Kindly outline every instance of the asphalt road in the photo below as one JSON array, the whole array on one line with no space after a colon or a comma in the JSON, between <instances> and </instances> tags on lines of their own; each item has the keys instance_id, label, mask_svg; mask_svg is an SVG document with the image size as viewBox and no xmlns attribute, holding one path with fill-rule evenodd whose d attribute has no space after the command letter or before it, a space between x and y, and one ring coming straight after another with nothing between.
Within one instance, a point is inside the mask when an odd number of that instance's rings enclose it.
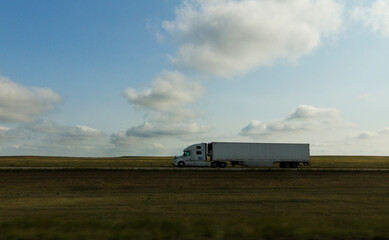
<instances>
[{"instance_id":1,"label":"asphalt road","mask_svg":"<svg viewBox=\"0 0 389 240\"><path fill-rule=\"evenodd\" d=\"M308 172L313 171L328 171L359 172L389 172L389 168L308 168L296 168L292 169L278 168L218 168L213 168L203 167L205 168L191 167L182 168L174 167L0 167L0 171L260 171L258 172L272 171L276 172L287 171Z\"/></svg>"}]
</instances>

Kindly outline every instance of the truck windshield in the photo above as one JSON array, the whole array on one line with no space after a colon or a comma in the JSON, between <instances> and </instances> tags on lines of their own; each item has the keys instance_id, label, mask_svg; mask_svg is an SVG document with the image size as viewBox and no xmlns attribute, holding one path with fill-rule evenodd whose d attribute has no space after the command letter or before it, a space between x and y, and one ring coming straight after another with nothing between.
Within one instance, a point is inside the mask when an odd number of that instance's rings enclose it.
<instances>
[{"instance_id":1,"label":"truck windshield","mask_svg":"<svg viewBox=\"0 0 389 240\"><path fill-rule=\"evenodd\" d=\"M190 151L184 151L183 157L184 156L189 156L190 155Z\"/></svg>"}]
</instances>

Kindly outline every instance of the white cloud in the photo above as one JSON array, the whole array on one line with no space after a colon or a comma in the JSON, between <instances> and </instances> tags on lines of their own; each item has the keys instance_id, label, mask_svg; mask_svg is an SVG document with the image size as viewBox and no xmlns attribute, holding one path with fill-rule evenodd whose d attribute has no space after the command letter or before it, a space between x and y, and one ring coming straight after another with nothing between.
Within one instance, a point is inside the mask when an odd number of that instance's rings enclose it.
<instances>
[{"instance_id":1,"label":"white cloud","mask_svg":"<svg viewBox=\"0 0 389 240\"><path fill-rule=\"evenodd\" d=\"M170 155L178 151L172 151L172 149L176 149L177 146L172 148L176 143L175 141L164 142L159 138L153 139L141 137L132 136L128 136L126 130L114 133L111 136L111 143L115 146L111 150L114 155L143 155L147 156L154 155ZM165 144L168 143L168 145Z\"/></svg>"},{"instance_id":2,"label":"white cloud","mask_svg":"<svg viewBox=\"0 0 389 240\"><path fill-rule=\"evenodd\" d=\"M166 149L166 146L164 144L158 143L152 143L145 149L152 150L162 151Z\"/></svg>"},{"instance_id":3,"label":"white cloud","mask_svg":"<svg viewBox=\"0 0 389 240\"><path fill-rule=\"evenodd\" d=\"M388 135L389 137L389 127L388 127L381 129L378 133L378 134L383 135Z\"/></svg>"},{"instance_id":4,"label":"white cloud","mask_svg":"<svg viewBox=\"0 0 389 240\"><path fill-rule=\"evenodd\" d=\"M9 130L11 128L0 126L0 132L4 132Z\"/></svg>"},{"instance_id":5,"label":"white cloud","mask_svg":"<svg viewBox=\"0 0 389 240\"><path fill-rule=\"evenodd\" d=\"M38 88L36 87L28 88L22 85L15 83L8 79L0 76L0 121L7 122L19 122L30 121L37 117L42 115L46 113L54 108L56 104L60 103L61 97L56 93L50 89L46 88Z\"/></svg>"},{"instance_id":6,"label":"white cloud","mask_svg":"<svg viewBox=\"0 0 389 240\"><path fill-rule=\"evenodd\" d=\"M115 155L121 154L122 155L134 154L141 155L170 155L181 151L184 146L192 144L194 139L202 138L203 134L209 130L208 127L202 125L192 120L186 121L169 122L165 121L158 121L147 121L143 123L122 131L113 133L111 136L111 143L114 145Z\"/></svg>"},{"instance_id":7,"label":"white cloud","mask_svg":"<svg viewBox=\"0 0 389 240\"><path fill-rule=\"evenodd\" d=\"M359 133L350 135L341 141L338 141L337 144L335 143L330 144L327 151L333 151L337 150L343 154L364 155L389 155L389 149L387 148L389 141L389 128L387 127L377 131L363 131Z\"/></svg>"},{"instance_id":8,"label":"white cloud","mask_svg":"<svg viewBox=\"0 0 389 240\"><path fill-rule=\"evenodd\" d=\"M384 37L389 37L389 0L378 0L374 2L370 7L366 7L360 6L356 7L352 10L351 15L355 20L362 21L365 27L369 28L373 31L380 34Z\"/></svg>"},{"instance_id":9,"label":"white cloud","mask_svg":"<svg viewBox=\"0 0 389 240\"><path fill-rule=\"evenodd\" d=\"M112 134L111 138L111 142L116 145L131 145L135 143L135 139L146 138L152 138L175 137L180 137L191 136L199 134L204 133L208 130L208 128L193 121L187 122L175 122L170 123L154 122L145 122L139 125L129 128L128 130L122 131Z\"/></svg>"},{"instance_id":10,"label":"white cloud","mask_svg":"<svg viewBox=\"0 0 389 240\"><path fill-rule=\"evenodd\" d=\"M170 112L179 111L181 106L189 104L193 102L202 95L204 90L200 83L189 80L184 76L178 72L162 71L152 82L151 88L145 90L141 92L135 90L131 88L126 89L124 95L128 100L131 103L138 107L147 108L163 112Z\"/></svg>"},{"instance_id":11,"label":"white cloud","mask_svg":"<svg viewBox=\"0 0 389 240\"><path fill-rule=\"evenodd\" d=\"M126 131L127 130L121 130L123 131L116 132L111 135L111 143L117 146L128 145L133 145L137 143L137 139L135 137L131 137L127 136Z\"/></svg>"},{"instance_id":12,"label":"white cloud","mask_svg":"<svg viewBox=\"0 0 389 240\"><path fill-rule=\"evenodd\" d=\"M108 139L102 131L90 127L77 125L75 126L69 126L57 124L53 122L45 120L37 120L32 122L26 123L13 128L0 127L0 141L2 144L1 154L18 154L29 155L33 154L44 155L66 155L70 156L79 155L95 155L93 156L104 154L104 150L106 150L110 147L108 144Z\"/></svg>"},{"instance_id":13,"label":"white cloud","mask_svg":"<svg viewBox=\"0 0 389 240\"><path fill-rule=\"evenodd\" d=\"M1 141L3 146L9 142L11 142L17 140L17 141L22 139L26 138L26 136L25 132L21 129L17 129L0 126L0 143Z\"/></svg>"},{"instance_id":14,"label":"white cloud","mask_svg":"<svg viewBox=\"0 0 389 240\"><path fill-rule=\"evenodd\" d=\"M365 131L359 134L354 138L358 139L368 139L376 136L376 134L372 132L368 131Z\"/></svg>"},{"instance_id":15,"label":"white cloud","mask_svg":"<svg viewBox=\"0 0 389 240\"><path fill-rule=\"evenodd\" d=\"M363 131L363 132L356 135L352 138L363 140L369 140L381 138L388 138L389 141L389 128L384 128L376 132L370 131Z\"/></svg>"},{"instance_id":16,"label":"white cloud","mask_svg":"<svg viewBox=\"0 0 389 240\"><path fill-rule=\"evenodd\" d=\"M315 155L319 154L342 155L388 155L389 153L387 146L389 142L389 128L384 128L378 131L371 131L361 130L358 126L343 119L338 109L329 108L316 108L312 106L302 105L282 119L273 120L265 122L253 121L241 130L240 135L243 137L248 137L257 141L272 142L302 142L310 144L311 154Z\"/></svg>"},{"instance_id":17,"label":"white cloud","mask_svg":"<svg viewBox=\"0 0 389 240\"><path fill-rule=\"evenodd\" d=\"M148 113L146 116L147 120L143 123L132 127L126 130L111 134L111 143L118 147L123 145L136 146L138 141L142 141L147 138L172 138L183 137L203 133L207 128L199 124L194 120L197 114L191 109L186 106L198 99L203 94L204 90L200 83L190 80L178 72L162 71L152 82L151 87L141 92L136 91L129 87L124 94L128 101L138 107L145 109Z\"/></svg>"},{"instance_id":18,"label":"white cloud","mask_svg":"<svg viewBox=\"0 0 389 240\"><path fill-rule=\"evenodd\" d=\"M166 136L179 136L189 134L196 134L206 132L207 128L203 126L198 124L197 122L192 121L190 122L184 123L158 124L147 122L137 126L133 127L126 131L127 136L145 137Z\"/></svg>"},{"instance_id":19,"label":"white cloud","mask_svg":"<svg viewBox=\"0 0 389 240\"><path fill-rule=\"evenodd\" d=\"M35 134L40 134L44 137L46 142L49 142L55 144L62 144L70 146L70 145L74 146L84 142L88 143L89 141L100 138L104 136L103 132L97 129L92 128L85 126L75 125L77 126L71 126L59 125L53 122L45 120L41 120L39 121L35 121L24 126L25 129L34 133Z\"/></svg>"},{"instance_id":20,"label":"white cloud","mask_svg":"<svg viewBox=\"0 0 389 240\"><path fill-rule=\"evenodd\" d=\"M231 0L192 0L184 2L181 7L176 9L176 19L172 21L164 21L163 26L180 44L177 56L173 58L173 62L182 67L223 76L228 76L247 71L253 68L271 63L278 59L288 59L293 61L305 54L309 54L320 45L323 36L330 36L338 31L342 22L343 6L332 0L297 0L293 1L269 0L243 0L239 1Z\"/></svg>"},{"instance_id":21,"label":"white cloud","mask_svg":"<svg viewBox=\"0 0 389 240\"><path fill-rule=\"evenodd\" d=\"M341 126L349 125L351 124L347 123L341 118L340 113L337 109L327 108L316 108L312 106L306 105L300 105L296 110L291 113L286 117L282 119L274 120L266 122L262 122L255 120L251 121L248 125L241 130L240 134L246 136L262 136L295 132L307 132L315 130L321 130L330 129Z\"/></svg>"}]
</instances>

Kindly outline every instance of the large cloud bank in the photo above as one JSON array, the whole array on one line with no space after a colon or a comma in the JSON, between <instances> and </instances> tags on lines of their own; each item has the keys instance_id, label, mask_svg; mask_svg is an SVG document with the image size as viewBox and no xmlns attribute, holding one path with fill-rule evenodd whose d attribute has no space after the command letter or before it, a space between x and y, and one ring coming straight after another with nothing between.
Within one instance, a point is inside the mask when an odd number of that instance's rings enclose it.
<instances>
[{"instance_id":1,"label":"large cloud bank","mask_svg":"<svg viewBox=\"0 0 389 240\"><path fill-rule=\"evenodd\" d=\"M54 108L56 104L60 103L61 97L56 93L50 89L46 88L39 88L35 87L31 88L28 88L22 85L15 83L8 79L0 76L0 121L7 122L17 122L30 121L37 117L46 113Z\"/></svg>"},{"instance_id":2,"label":"large cloud bank","mask_svg":"<svg viewBox=\"0 0 389 240\"><path fill-rule=\"evenodd\" d=\"M217 0L213 1L203 0L185 1L183 5L176 9L176 19L172 21L165 21L162 26L180 43L177 55L173 58L173 62L182 67L213 74L224 76L228 76L238 73L245 72L256 67L271 63L278 59L289 59L293 61L303 55L308 54L320 45L323 36L329 36L337 32L341 26L343 6L332 0L296 0L292 1L270 0L243 0L239 1L231 0Z\"/></svg>"}]
</instances>

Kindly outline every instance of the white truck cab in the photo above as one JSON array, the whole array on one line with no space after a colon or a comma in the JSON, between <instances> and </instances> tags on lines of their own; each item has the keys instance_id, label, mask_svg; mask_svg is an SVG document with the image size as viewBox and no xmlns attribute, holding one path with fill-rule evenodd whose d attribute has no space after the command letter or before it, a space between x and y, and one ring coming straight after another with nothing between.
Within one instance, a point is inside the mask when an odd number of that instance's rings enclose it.
<instances>
[{"instance_id":1,"label":"white truck cab","mask_svg":"<svg viewBox=\"0 0 389 240\"><path fill-rule=\"evenodd\" d=\"M197 144L194 144L188 147L183 150L183 155L179 156L176 156L173 161L173 165L178 167L191 166L205 167L209 167L211 166L211 162L207 160L207 150L206 148L207 144L205 143L201 143Z\"/></svg>"}]
</instances>

